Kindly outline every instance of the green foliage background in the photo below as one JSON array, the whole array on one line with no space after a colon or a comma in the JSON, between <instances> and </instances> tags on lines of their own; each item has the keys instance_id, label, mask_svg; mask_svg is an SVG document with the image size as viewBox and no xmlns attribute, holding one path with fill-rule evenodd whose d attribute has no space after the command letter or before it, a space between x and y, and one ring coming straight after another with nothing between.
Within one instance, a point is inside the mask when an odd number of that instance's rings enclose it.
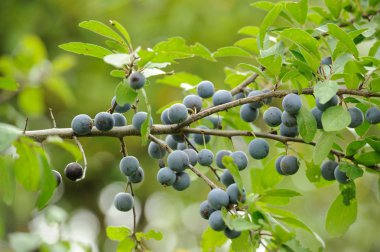
<instances>
[{"instance_id":1,"label":"green foliage background","mask_svg":"<svg viewBox=\"0 0 380 252\"><path fill-rule=\"evenodd\" d=\"M22 80L21 84L32 89L24 99L16 99L0 94L0 121L13 124L23 129L25 121L25 115L29 115L28 129L39 129L52 127L47 107L53 108L58 127L69 127L72 118L79 113L86 113L92 116L107 109L118 81L108 74L112 67L92 58L72 55L58 48L58 45L71 41L81 41L96 42L99 37L76 27L81 21L95 19L106 23L110 19L117 20L127 28L135 44L147 47L173 36L183 36L189 44L200 42L212 50L231 44L243 37L236 32L243 26L260 24L266 12L249 6L252 1L244 0L197 0L187 1L165 0L128 1L114 0L87 0L83 1L59 0L30 1L26 0L1 0L0 5L0 68L6 68L7 64L6 58L14 54L18 60L14 72ZM356 183L357 197L359 204L357 220L343 237L332 238L325 232L324 221L328 208L340 192L336 184L318 189L308 181L303 170L297 175L282 182L281 188L296 188L303 196L293 198L288 208L296 214L325 239L328 251L380 251L380 243L377 237L377 223L380 219L376 177L367 173ZM81 140L89 162L86 180L79 183L71 183L66 180L64 194L57 204L72 213L79 207L91 210L99 219L102 226L99 238L99 248L105 251L112 245L105 243L103 216L98 206L98 198L101 190L114 181L124 181L118 169L120 156L118 140L103 138ZM200 181L195 181L185 193L162 188L155 180L157 165L155 161L149 158L138 137L128 137L126 141L129 153L138 157L146 172L145 182L137 188L136 193L139 199L143 202L156 191L164 191L175 196L183 202L182 207L195 201L202 202L209 189ZM28 230L28 222L33 215L34 197L19 186L16 193L15 202L9 207L0 202L0 239L4 241L9 233ZM177 73L182 70L213 81L219 89L225 87L223 67L233 66L239 61L235 59L224 59L215 64L197 58L182 61L176 68ZM151 81L147 91L153 110L153 117L157 122L160 116L154 111L172 101L182 99L180 90ZM62 172L66 164L72 161L72 156L48 145L47 150L54 168ZM299 236L306 245L315 249L317 244L306 232L300 231ZM179 221L172 231L184 239L191 231L183 232L183 228ZM191 242L183 244L183 248L190 249L196 247L200 240L190 239ZM34 81L26 77L32 68L40 78ZM140 228L146 224L144 217L140 224ZM315 6L319 1L310 1ZM182 212L183 208L175 210Z\"/></svg>"}]
</instances>

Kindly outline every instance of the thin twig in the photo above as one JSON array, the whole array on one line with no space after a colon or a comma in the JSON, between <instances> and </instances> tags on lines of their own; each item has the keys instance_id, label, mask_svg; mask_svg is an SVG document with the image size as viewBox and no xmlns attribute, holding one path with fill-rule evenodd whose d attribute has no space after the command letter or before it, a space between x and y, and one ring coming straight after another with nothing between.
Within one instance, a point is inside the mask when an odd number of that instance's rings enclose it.
<instances>
[{"instance_id":1,"label":"thin twig","mask_svg":"<svg viewBox=\"0 0 380 252\"><path fill-rule=\"evenodd\" d=\"M136 211L135 206L134 204L132 208L133 214L133 236L136 232ZM135 195L132 184L131 182L128 182L128 185L130 189L131 194L134 199Z\"/></svg>"},{"instance_id":2,"label":"thin twig","mask_svg":"<svg viewBox=\"0 0 380 252\"><path fill-rule=\"evenodd\" d=\"M27 117L25 121L25 127L24 125L23 135L26 135L26 132L28 124L29 118Z\"/></svg>"},{"instance_id":3,"label":"thin twig","mask_svg":"<svg viewBox=\"0 0 380 252\"><path fill-rule=\"evenodd\" d=\"M56 128L57 127L53 112L52 108L49 108L50 117L52 121L53 128Z\"/></svg>"},{"instance_id":4,"label":"thin twig","mask_svg":"<svg viewBox=\"0 0 380 252\"><path fill-rule=\"evenodd\" d=\"M119 139L121 148L120 152L122 153L123 157L129 156L128 155L128 154L124 139L125 138L121 137Z\"/></svg>"},{"instance_id":5,"label":"thin twig","mask_svg":"<svg viewBox=\"0 0 380 252\"><path fill-rule=\"evenodd\" d=\"M258 73L255 73L251 75L241 83L230 91L231 94L234 95L240 92L246 88L247 86L255 81L259 75ZM266 69L262 66L260 66L260 70L264 71Z\"/></svg>"},{"instance_id":6,"label":"thin twig","mask_svg":"<svg viewBox=\"0 0 380 252\"><path fill-rule=\"evenodd\" d=\"M77 145L82 155L83 160L84 164L83 176L82 176L81 180L85 178L87 167L87 161L85 153L83 147L78 138L74 135L73 138Z\"/></svg>"}]
</instances>

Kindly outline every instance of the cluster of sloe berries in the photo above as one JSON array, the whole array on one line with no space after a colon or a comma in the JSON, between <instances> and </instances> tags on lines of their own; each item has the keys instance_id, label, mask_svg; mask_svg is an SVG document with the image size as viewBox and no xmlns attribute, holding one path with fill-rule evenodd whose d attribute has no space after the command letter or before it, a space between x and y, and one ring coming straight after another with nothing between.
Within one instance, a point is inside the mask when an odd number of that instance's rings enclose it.
<instances>
[{"instance_id":1,"label":"cluster of sloe berries","mask_svg":"<svg viewBox=\"0 0 380 252\"><path fill-rule=\"evenodd\" d=\"M119 166L121 173L127 177L129 182L134 184L142 182L144 178L144 171L140 165L140 164L137 158L133 156L126 156L121 159ZM116 208L120 211L124 211L124 212L128 211L133 208L133 205L134 201L133 197L130 193L124 192L119 192L114 198L114 204Z\"/></svg>"},{"instance_id":2,"label":"cluster of sloe berries","mask_svg":"<svg viewBox=\"0 0 380 252\"><path fill-rule=\"evenodd\" d=\"M127 125L126 117L122 114L129 111L132 107L130 103L122 104L117 104L115 95L111 101L111 107L114 112L113 113L107 112L99 112L94 119L85 114L81 114L74 117L71 123L71 127L75 135L80 136L90 134L93 126L100 131L109 131L114 127L119 127ZM136 158L132 156L127 156L122 159L120 163L120 170L128 179L129 183L140 183L144 177L144 172ZM128 193L118 193L114 199L114 204L117 209L121 211L129 211L133 206L133 197ZM67 165L64 171L65 175L69 180L74 181L82 179L84 172L83 166L76 162L72 162ZM139 72L134 72L129 75L128 81L131 88L136 90L144 87L146 81L145 76ZM132 119L132 124L136 129L140 130L143 123L147 116L147 112L137 112ZM57 186L61 183L62 178L59 172L53 170L53 173L57 181Z\"/></svg>"}]
</instances>

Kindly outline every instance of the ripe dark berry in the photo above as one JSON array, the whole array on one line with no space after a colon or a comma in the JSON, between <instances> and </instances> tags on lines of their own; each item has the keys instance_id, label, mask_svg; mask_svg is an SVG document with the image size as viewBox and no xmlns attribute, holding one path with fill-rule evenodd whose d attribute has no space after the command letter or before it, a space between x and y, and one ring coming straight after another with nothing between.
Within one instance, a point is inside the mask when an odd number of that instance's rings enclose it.
<instances>
[{"instance_id":1,"label":"ripe dark berry","mask_svg":"<svg viewBox=\"0 0 380 252\"><path fill-rule=\"evenodd\" d=\"M286 175L292 175L296 173L298 171L299 167L299 163L298 159L294 156L284 156L281 161L280 164L280 168L282 172Z\"/></svg>"},{"instance_id":2,"label":"ripe dark berry","mask_svg":"<svg viewBox=\"0 0 380 252\"><path fill-rule=\"evenodd\" d=\"M214 93L212 97L214 107L215 106L216 106L230 102L234 99L233 98L230 92L226 90L218 90L218 91Z\"/></svg>"},{"instance_id":3,"label":"ripe dark berry","mask_svg":"<svg viewBox=\"0 0 380 252\"><path fill-rule=\"evenodd\" d=\"M335 170L338 165L338 163L334 161L330 160L326 161L324 161L321 166L321 174L324 179L330 181L335 180L334 170L335 172Z\"/></svg>"},{"instance_id":4,"label":"ripe dark berry","mask_svg":"<svg viewBox=\"0 0 380 252\"><path fill-rule=\"evenodd\" d=\"M204 166L208 166L212 164L214 157L213 152L207 149L201 149L203 150L199 151L197 160L200 165Z\"/></svg>"},{"instance_id":5,"label":"ripe dark berry","mask_svg":"<svg viewBox=\"0 0 380 252\"><path fill-rule=\"evenodd\" d=\"M90 133L93 125L92 118L85 114L81 114L74 117L71 123L71 127L76 135L85 135Z\"/></svg>"},{"instance_id":6,"label":"ripe dark berry","mask_svg":"<svg viewBox=\"0 0 380 252\"><path fill-rule=\"evenodd\" d=\"M147 115L149 115L145 112L139 112L135 114L132 119L132 126L140 131L143 124L147 118ZM153 123L152 117L150 117L149 125L151 126Z\"/></svg>"},{"instance_id":7,"label":"ripe dark berry","mask_svg":"<svg viewBox=\"0 0 380 252\"><path fill-rule=\"evenodd\" d=\"M173 186L174 189L178 191L182 191L186 189L190 186L190 181L191 183L190 176L185 172L177 172L176 175L176 179L172 186Z\"/></svg>"},{"instance_id":8,"label":"ripe dark berry","mask_svg":"<svg viewBox=\"0 0 380 252\"><path fill-rule=\"evenodd\" d=\"M199 209L201 217L205 219L209 219L209 215L210 216L212 212L216 211L216 209L212 208L210 204L209 204L207 200L203 201L200 205L200 209Z\"/></svg>"},{"instance_id":9,"label":"ripe dark berry","mask_svg":"<svg viewBox=\"0 0 380 252\"><path fill-rule=\"evenodd\" d=\"M114 126L117 127L125 126L127 123L127 121L124 115L120 113L114 113L112 114L114 121Z\"/></svg>"},{"instance_id":10,"label":"ripe dark berry","mask_svg":"<svg viewBox=\"0 0 380 252\"><path fill-rule=\"evenodd\" d=\"M82 166L78 163L74 162L70 163L65 167L65 168L64 172L66 177L71 180L74 181L78 180L78 179L82 178L83 174L83 170Z\"/></svg>"},{"instance_id":11,"label":"ripe dark berry","mask_svg":"<svg viewBox=\"0 0 380 252\"><path fill-rule=\"evenodd\" d=\"M176 175L174 171L169 168L165 167L159 170L157 174L157 181L161 184L165 186L169 186L173 185L176 180Z\"/></svg>"},{"instance_id":12,"label":"ripe dark berry","mask_svg":"<svg viewBox=\"0 0 380 252\"><path fill-rule=\"evenodd\" d=\"M371 124L376 124L380 123L380 109L379 109L375 107L370 107L366 112L365 117L368 123L369 122Z\"/></svg>"},{"instance_id":13,"label":"ripe dark berry","mask_svg":"<svg viewBox=\"0 0 380 252\"><path fill-rule=\"evenodd\" d=\"M197 92L200 97L204 98L208 98L213 96L214 92L214 84L211 82L206 80L201 82L200 82L197 87Z\"/></svg>"},{"instance_id":14,"label":"ripe dark berry","mask_svg":"<svg viewBox=\"0 0 380 252\"><path fill-rule=\"evenodd\" d=\"M54 170L52 170L52 172L56 180L56 184L57 188L61 183L62 181L62 177L61 175L58 171Z\"/></svg>"},{"instance_id":15,"label":"ripe dark berry","mask_svg":"<svg viewBox=\"0 0 380 252\"><path fill-rule=\"evenodd\" d=\"M131 88L136 89L141 89L144 85L146 81L145 77L142 73L138 72L133 72L129 77L129 83L131 87Z\"/></svg>"},{"instance_id":16,"label":"ripe dark berry","mask_svg":"<svg viewBox=\"0 0 380 252\"><path fill-rule=\"evenodd\" d=\"M268 155L269 151L269 146L267 142L265 140L261 139L255 139L251 141L248 147L249 152L251 156L255 159L262 159L266 157Z\"/></svg>"},{"instance_id":17,"label":"ripe dark berry","mask_svg":"<svg viewBox=\"0 0 380 252\"><path fill-rule=\"evenodd\" d=\"M187 95L183 100L183 104L188 108L192 110L192 111L197 113L201 110L202 106L202 98L197 95Z\"/></svg>"},{"instance_id":18,"label":"ripe dark berry","mask_svg":"<svg viewBox=\"0 0 380 252\"><path fill-rule=\"evenodd\" d=\"M130 181L132 183L139 183L143 181L144 177L144 171L140 166L135 173L130 176L128 176L128 181Z\"/></svg>"},{"instance_id":19,"label":"ripe dark berry","mask_svg":"<svg viewBox=\"0 0 380 252\"><path fill-rule=\"evenodd\" d=\"M219 188L214 188L216 189L212 189L208 194L208 201L211 207L218 210L224 207L228 206L229 202L229 197L227 193L223 190Z\"/></svg>"},{"instance_id":20,"label":"ripe dark berry","mask_svg":"<svg viewBox=\"0 0 380 252\"><path fill-rule=\"evenodd\" d=\"M182 104L178 103L171 106L168 111L168 116L169 120L173 123L180 123L186 120L188 116L188 112L186 106Z\"/></svg>"},{"instance_id":21,"label":"ripe dark berry","mask_svg":"<svg viewBox=\"0 0 380 252\"><path fill-rule=\"evenodd\" d=\"M297 95L292 93L287 95L283 98L282 105L283 109L292 115L296 115L300 109L302 105L301 98Z\"/></svg>"},{"instance_id":22,"label":"ripe dark berry","mask_svg":"<svg viewBox=\"0 0 380 252\"><path fill-rule=\"evenodd\" d=\"M111 113L105 112L101 112L97 114L94 119L94 123L96 128L101 131L108 131L112 129L115 123L114 118Z\"/></svg>"},{"instance_id":23,"label":"ripe dark berry","mask_svg":"<svg viewBox=\"0 0 380 252\"><path fill-rule=\"evenodd\" d=\"M119 193L114 197L114 205L117 210L121 211L126 212L132 209L133 208L134 200L131 194L123 192Z\"/></svg>"}]
</instances>

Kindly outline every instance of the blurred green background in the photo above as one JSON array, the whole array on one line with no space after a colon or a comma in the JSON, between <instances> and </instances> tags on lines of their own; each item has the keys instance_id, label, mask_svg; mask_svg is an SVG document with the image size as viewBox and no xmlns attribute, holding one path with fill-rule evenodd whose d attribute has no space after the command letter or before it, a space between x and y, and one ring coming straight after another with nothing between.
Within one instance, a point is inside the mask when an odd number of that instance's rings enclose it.
<instances>
[{"instance_id":1,"label":"blurred green background","mask_svg":"<svg viewBox=\"0 0 380 252\"><path fill-rule=\"evenodd\" d=\"M15 75L27 94L22 98L0 91L0 121L14 124L23 129L27 114L29 117L28 130L52 127L47 107L53 108L58 127L69 127L72 118L81 112L94 116L97 112L107 110L118 80L108 75L112 68L98 59L68 54L57 47L60 44L73 41L99 43L99 37L78 27L78 22L93 19L106 23L110 19L118 20L129 30L134 46L150 47L158 42L173 36L183 36L189 44L200 42L212 50L232 44L242 37L236 33L242 27L248 25L259 25L266 12L248 6L253 0L195 0L187 1L165 0L90 0L0 0L0 70ZM113 195L123 189L125 182L117 167L121 157L118 140L106 138L81 139L89 163L86 180L74 184L64 178L64 184L55 195L56 204L69 214L60 237L86 242L92 241L95 251L114 251L115 244L105 238L105 225L131 225L131 214L120 214L111 208ZM157 162L149 158L138 137L127 137L126 141L129 154L138 157L146 173L145 181L136 188L139 217L138 229L142 230L155 229L164 233L164 240L151 245L154 251L198 251L201 234L207 223L199 218L198 205L206 196L208 188L201 180L194 181L189 189L181 193L161 186L156 181ZM296 187L304 195L294 200L289 207L326 240L328 251L380 251L380 242L377 238L379 215L377 194L377 183L374 177L367 174L357 182L359 209L357 221L343 237L330 238L324 229L324 222L326 211L339 192L336 185L318 189L308 182L304 172L286 180L279 186ZM52 226L42 225L38 214L32 210L36 196L19 187L14 204L9 207L0 202L0 251L4 245L8 234L15 232L26 232L30 230L46 234L46 242L54 242L58 239ZM176 71L186 71L213 81L221 89L224 85L224 67L234 67L236 60L222 60L217 63L211 63L201 59L189 59L175 66ZM174 100L182 99L182 90L158 84L153 80L147 90L153 111ZM55 169L62 172L67 163L74 161L71 155L51 146L45 146ZM299 232L307 246L316 247L307 234ZM156 122L160 115L153 113Z\"/></svg>"}]
</instances>

